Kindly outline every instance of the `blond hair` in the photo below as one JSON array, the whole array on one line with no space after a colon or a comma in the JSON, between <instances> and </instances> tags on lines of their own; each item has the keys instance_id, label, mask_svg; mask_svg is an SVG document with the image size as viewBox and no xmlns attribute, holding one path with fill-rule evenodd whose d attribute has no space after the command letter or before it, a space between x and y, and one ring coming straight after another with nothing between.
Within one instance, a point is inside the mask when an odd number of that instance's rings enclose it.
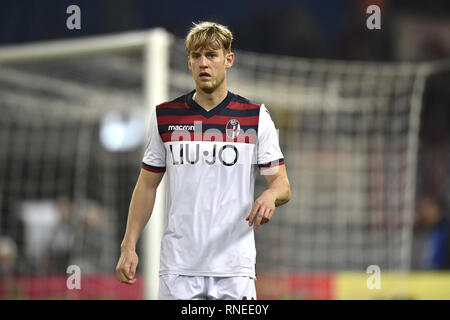
<instances>
[{"instance_id":1,"label":"blond hair","mask_svg":"<svg viewBox=\"0 0 450 320\"><path fill-rule=\"evenodd\" d=\"M206 22L193 23L193 26L186 37L185 41L185 45L187 53L189 54L194 51L201 49L207 48L211 48L216 50L222 48L228 54L231 50L231 43L233 39L233 36L230 30L225 26L212 22L204 21Z\"/></svg>"}]
</instances>

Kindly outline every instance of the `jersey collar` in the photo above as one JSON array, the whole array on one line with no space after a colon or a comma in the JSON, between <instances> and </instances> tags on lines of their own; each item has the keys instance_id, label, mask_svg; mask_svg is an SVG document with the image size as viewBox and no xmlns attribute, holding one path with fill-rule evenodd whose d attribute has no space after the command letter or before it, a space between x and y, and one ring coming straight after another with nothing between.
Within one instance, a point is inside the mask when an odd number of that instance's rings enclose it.
<instances>
[{"instance_id":1,"label":"jersey collar","mask_svg":"<svg viewBox=\"0 0 450 320\"><path fill-rule=\"evenodd\" d=\"M230 102L232 98L232 93L229 91L227 91L227 95L222 102L221 102L215 107L209 111L206 110L197 103L193 98L194 94L195 94L195 90L193 90L193 91L189 93L187 97L187 101L188 105L192 108L192 110L198 113L206 118L210 118L215 115L220 113L223 109L227 107Z\"/></svg>"}]
</instances>

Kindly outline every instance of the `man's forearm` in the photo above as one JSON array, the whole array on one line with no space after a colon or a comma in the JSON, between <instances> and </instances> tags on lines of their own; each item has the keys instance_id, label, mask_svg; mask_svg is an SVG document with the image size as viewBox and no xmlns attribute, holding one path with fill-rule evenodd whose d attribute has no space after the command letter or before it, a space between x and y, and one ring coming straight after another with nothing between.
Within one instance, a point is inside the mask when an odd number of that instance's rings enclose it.
<instances>
[{"instance_id":1,"label":"man's forearm","mask_svg":"<svg viewBox=\"0 0 450 320\"><path fill-rule=\"evenodd\" d=\"M121 245L121 248L129 249L134 251L138 240L142 231L149 220L152 212L155 200L156 194L156 189L147 189L137 184L132 196L130 204L125 235Z\"/></svg>"},{"instance_id":2,"label":"man's forearm","mask_svg":"<svg viewBox=\"0 0 450 320\"><path fill-rule=\"evenodd\" d=\"M280 206L286 203L290 200L291 197L289 181L286 178L282 177L277 177L269 186L269 190L274 194L275 200L275 206Z\"/></svg>"}]
</instances>

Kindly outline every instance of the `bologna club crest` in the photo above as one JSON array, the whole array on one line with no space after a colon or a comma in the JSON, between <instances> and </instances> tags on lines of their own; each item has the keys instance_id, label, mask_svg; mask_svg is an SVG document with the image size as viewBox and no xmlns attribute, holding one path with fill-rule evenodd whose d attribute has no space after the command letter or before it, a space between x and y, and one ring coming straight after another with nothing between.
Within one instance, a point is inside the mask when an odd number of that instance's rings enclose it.
<instances>
[{"instance_id":1,"label":"bologna club crest","mask_svg":"<svg viewBox=\"0 0 450 320\"><path fill-rule=\"evenodd\" d=\"M226 127L226 134L229 138L233 139L237 137L239 135L240 129L240 125L238 121L239 120L233 119L231 120L229 120Z\"/></svg>"}]
</instances>

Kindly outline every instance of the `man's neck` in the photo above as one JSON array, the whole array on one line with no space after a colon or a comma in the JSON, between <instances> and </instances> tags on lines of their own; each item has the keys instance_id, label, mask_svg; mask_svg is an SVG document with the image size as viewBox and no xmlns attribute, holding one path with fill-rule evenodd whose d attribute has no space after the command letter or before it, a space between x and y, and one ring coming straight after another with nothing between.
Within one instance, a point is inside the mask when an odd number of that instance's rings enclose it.
<instances>
[{"instance_id":1,"label":"man's neck","mask_svg":"<svg viewBox=\"0 0 450 320\"><path fill-rule=\"evenodd\" d=\"M216 107L219 104L225 99L228 93L226 87L223 89L213 91L215 92L210 93L206 93L201 90L196 89L194 99L198 105L199 105L207 111L209 111Z\"/></svg>"}]
</instances>

